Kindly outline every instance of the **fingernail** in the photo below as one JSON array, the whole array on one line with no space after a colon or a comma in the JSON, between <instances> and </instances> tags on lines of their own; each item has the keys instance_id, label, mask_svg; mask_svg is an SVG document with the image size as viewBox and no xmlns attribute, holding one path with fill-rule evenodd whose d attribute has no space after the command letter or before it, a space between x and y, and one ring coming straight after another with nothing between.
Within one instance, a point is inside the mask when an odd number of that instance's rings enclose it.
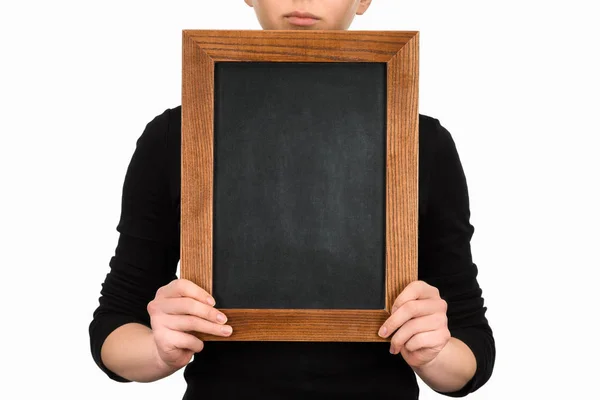
<instances>
[{"instance_id":1,"label":"fingernail","mask_svg":"<svg viewBox=\"0 0 600 400\"><path fill-rule=\"evenodd\" d=\"M387 333L387 326L386 328L385 326L380 329L379 334L380 337L384 337Z\"/></svg>"},{"instance_id":2,"label":"fingernail","mask_svg":"<svg viewBox=\"0 0 600 400\"><path fill-rule=\"evenodd\" d=\"M207 299L207 301L210 305L214 306L216 303L215 299L213 297L209 296Z\"/></svg>"},{"instance_id":3,"label":"fingernail","mask_svg":"<svg viewBox=\"0 0 600 400\"><path fill-rule=\"evenodd\" d=\"M220 313L218 313L217 317L217 321L223 323L226 321L226 316L224 314Z\"/></svg>"},{"instance_id":4,"label":"fingernail","mask_svg":"<svg viewBox=\"0 0 600 400\"><path fill-rule=\"evenodd\" d=\"M224 326L226 327L222 327L222 332L229 335L230 334L232 333L232 328L229 326Z\"/></svg>"},{"instance_id":5,"label":"fingernail","mask_svg":"<svg viewBox=\"0 0 600 400\"><path fill-rule=\"evenodd\" d=\"M391 346L390 349L390 354L396 354L395 350L393 346Z\"/></svg>"}]
</instances>

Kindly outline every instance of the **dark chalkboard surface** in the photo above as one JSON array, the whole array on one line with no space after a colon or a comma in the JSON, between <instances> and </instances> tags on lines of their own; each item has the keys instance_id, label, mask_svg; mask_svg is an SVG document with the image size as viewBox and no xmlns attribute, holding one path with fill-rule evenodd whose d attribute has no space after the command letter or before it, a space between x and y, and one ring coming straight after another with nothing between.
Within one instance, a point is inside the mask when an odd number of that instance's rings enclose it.
<instances>
[{"instance_id":1,"label":"dark chalkboard surface","mask_svg":"<svg viewBox=\"0 0 600 400\"><path fill-rule=\"evenodd\" d=\"M215 64L214 234L213 294L221 308L296 308L383 309L385 290L385 225L386 63L285 63L263 62L245 63L221 62Z\"/></svg>"}]
</instances>

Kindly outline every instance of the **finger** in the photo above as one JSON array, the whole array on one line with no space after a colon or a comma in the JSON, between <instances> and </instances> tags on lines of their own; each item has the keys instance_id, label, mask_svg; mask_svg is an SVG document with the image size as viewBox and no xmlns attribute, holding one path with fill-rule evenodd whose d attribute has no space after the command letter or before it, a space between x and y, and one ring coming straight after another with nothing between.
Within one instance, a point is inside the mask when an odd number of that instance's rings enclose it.
<instances>
[{"instance_id":1,"label":"finger","mask_svg":"<svg viewBox=\"0 0 600 400\"><path fill-rule=\"evenodd\" d=\"M160 309L159 311L165 314L178 315L193 315L206 320L219 323L221 324L227 321L226 315L213 307L200 302L195 299L188 297L182 297L178 298L170 298L162 299L156 307Z\"/></svg>"},{"instance_id":2,"label":"finger","mask_svg":"<svg viewBox=\"0 0 600 400\"><path fill-rule=\"evenodd\" d=\"M406 342L405 346L406 350L412 352L423 349L430 348L434 348L442 346L447 342L450 336L449 331L439 330L435 330L437 331L422 332L415 335L410 339Z\"/></svg>"},{"instance_id":3,"label":"finger","mask_svg":"<svg viewBox=\"0 0 600 400\"><path fill-rule=\"evenodd\" d=\"M414 336L421 333L426 332L439 330L446 327L445 316L435 314L437 315L430 315L413 319L404 324L394 335L391 340L390 349L398 351L402 347Z\"/></svg>"},{"instance_id":4,"label":"finger","mask_svg":"<svg viewBox=\"0 0 600 400\"><path fill-rule=\"evenodd\" d=\"M433 314L437 313L443 310L443 306L440 302L440 300L428 299L423 300L412 300L405 303L391 315L383 324L379 331L379 335L384 338L389 336L399 328L405 324L411 319Z\"/></svg>"},{"instance_id":5,"label":"finger","mask_svg":"<svg viewBox=\"0 0 600 400\"><path fill-rule=\"evenodd\" d=\"M405 288L396 299L392 307L392 314L405 303L412 300L431 298L439 298L439 290L423 281L414 281L405 287Z\"/></svg>"},{"instance_id":6,"label":"finger","mask_svg":"<svg viewBox=\"0 0 600 400\"><path fill-rule=\"evenodd\" d=\"M170 343L175 347L179 349L189 350L197 353L203 350L204 345L203 341L198 338L190 333L174 331L169 331L169 337Z\"/></svg>"},{"instance_id":7,"label":"finger","mask_svg":"<svg viewBox=\"0 0 600 400\"><path fill-rule=\"evenodd\" d=\"M231 335L232 331L232 326L217 324L195 316L189 315L164 315L163 325L172 330L183 332L198 332L227 337Z\"/></svg>"},{"instance_id":8,"label":"finger","mask_svg":"<svg viewBox=\"0 0 600 400\"><path fill-rule=\"evenodd\" d=\"M215 305L215 300L208 292L189 280L183 279L176 279L169 283L169 284L158 289L157 293L157 297L191 297L203 303L213 306Z\"/></svg>"}]
</instances>

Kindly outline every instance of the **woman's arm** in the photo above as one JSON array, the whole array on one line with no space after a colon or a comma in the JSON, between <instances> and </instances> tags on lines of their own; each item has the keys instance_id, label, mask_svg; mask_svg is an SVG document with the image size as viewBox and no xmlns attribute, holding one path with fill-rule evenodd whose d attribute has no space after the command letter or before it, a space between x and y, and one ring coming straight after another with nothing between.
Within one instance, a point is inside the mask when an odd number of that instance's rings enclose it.
<instances>
[{"instance_id":1,"label":"woman's arm","mask_svg":"<svg viewBox=\"0 0 600 400\"><path fill-rule=\"evenodd\" d=\"M476 369L476 360L474 354L467 345L458 339L454 338L450 338L448 342L438 355L429 363L419 367L413 367L413 369L425 383L433 389L439 392L454 392L459 390L465 386L474 376Z\"/></svg>"},{"instance_id":2,"label":"woman's arm","mask_svg":"<svg viewBox=\"0 0 600 400\"><path fill-rule=\"evenodd\" d=\"M152 330L144 325L136 323L127 323L114 330L105 340L101 350L101 358L104 364L107 368L126 380L140 382L150 382L158 380L170 375L179 369L172 367L165 364L159 356L153 336Z\"/></svg>"},{"instance_id":3,"label":"woman's arm","mask_svg":"<svg viewBox=\"0 0 600 400\"><path fill-rule=\"evenodd\" d=\"M120 234L114 255L109 262L110 270L102 284L98 306L89 325L90 347L93 358L99 368L115 381L124 382L132 380L149 380L168 374L169 370L157 366L149 333L151 324L147 308L148 304L155 296L158 289L176 278L176 271L179 258L178 216L168 192L167 155L167 135L169 128L169 112L165 112L148 123L137 143L124 180L120 218L117 228Z\"/></svg>"},{"instance_id":4,"label":"woman's arm","mask_svg":"<svg viewBox=\"0 0 600 400\"><path fill-rule=\"evenodd\" d=\"M466 179L455 144L449 132L434 118L423 116L420 120L420 164L419 193L421 199L419 217L419 284L409 285L403 293L410 287L417 288L413 294L400 294L398 303L388 322L395 324L389 329L400 328L391 342L398 345L391 350L396 353L400 351L407 362L413 369L432 389L451 397L461 397L475 391L487 382L491 376L495 359L495 344L492 332L485 315L486 309L477 278L478 270L472 259L470 241L475 230L470 222L470 206ZM418 300L407 307L401 306L411 300Z\"/></svg>"}]
</instances>

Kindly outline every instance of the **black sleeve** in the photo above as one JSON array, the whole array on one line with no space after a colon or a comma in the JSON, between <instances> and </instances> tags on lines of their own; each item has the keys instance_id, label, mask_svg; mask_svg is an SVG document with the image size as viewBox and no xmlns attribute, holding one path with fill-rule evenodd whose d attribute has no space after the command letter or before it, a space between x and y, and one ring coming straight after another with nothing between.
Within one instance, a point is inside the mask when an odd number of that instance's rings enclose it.
<instances>
[{"instance_id":1,"label":"black sleeve","mask_svg":"<svg viewBox=\"0 0 600 400\"><path fill-rule=\"evenodd\" d=\"M166 159L169 122L169 109L149 122L137 141L135 150L127 170L123 186L121 216L116 230L120 233L115 252L109 263L110 269L102 285L98 306L94 312L89 328L90 345L93 358L96 363L111 379L121 382L128 382L128 380L110 371L103 363L100 356L101 348L107 336L117 328L127 323L134 322L150 326L147 304L154 298L157 289L176 278L176 270L179 259L178 234L178 219L169 196Z\"/></svg>"},{"instance_id":2,"label":"black sleeve","mask_svg":"<svg viewBox=\"0 0 600 400\"><path fill-rule=\"evenodd\" d=\"M495 360L495 343L492 331L485 316L486 310L477 278L478 270L472 259L470 242L475 229L470 222L469 198L465 174L453 139L448 131L435 118L434 147L431 162L432 168L428 171L429 189L426 211L421 215L419 241L419 279L439 289L440 295L448 304L448 326L452 336L464 342L474 353L477 363L475 376L459 391L441 394L451 397L463 397L479 388L488 381L491 376Z\"/></svg>"}]
</instances>

